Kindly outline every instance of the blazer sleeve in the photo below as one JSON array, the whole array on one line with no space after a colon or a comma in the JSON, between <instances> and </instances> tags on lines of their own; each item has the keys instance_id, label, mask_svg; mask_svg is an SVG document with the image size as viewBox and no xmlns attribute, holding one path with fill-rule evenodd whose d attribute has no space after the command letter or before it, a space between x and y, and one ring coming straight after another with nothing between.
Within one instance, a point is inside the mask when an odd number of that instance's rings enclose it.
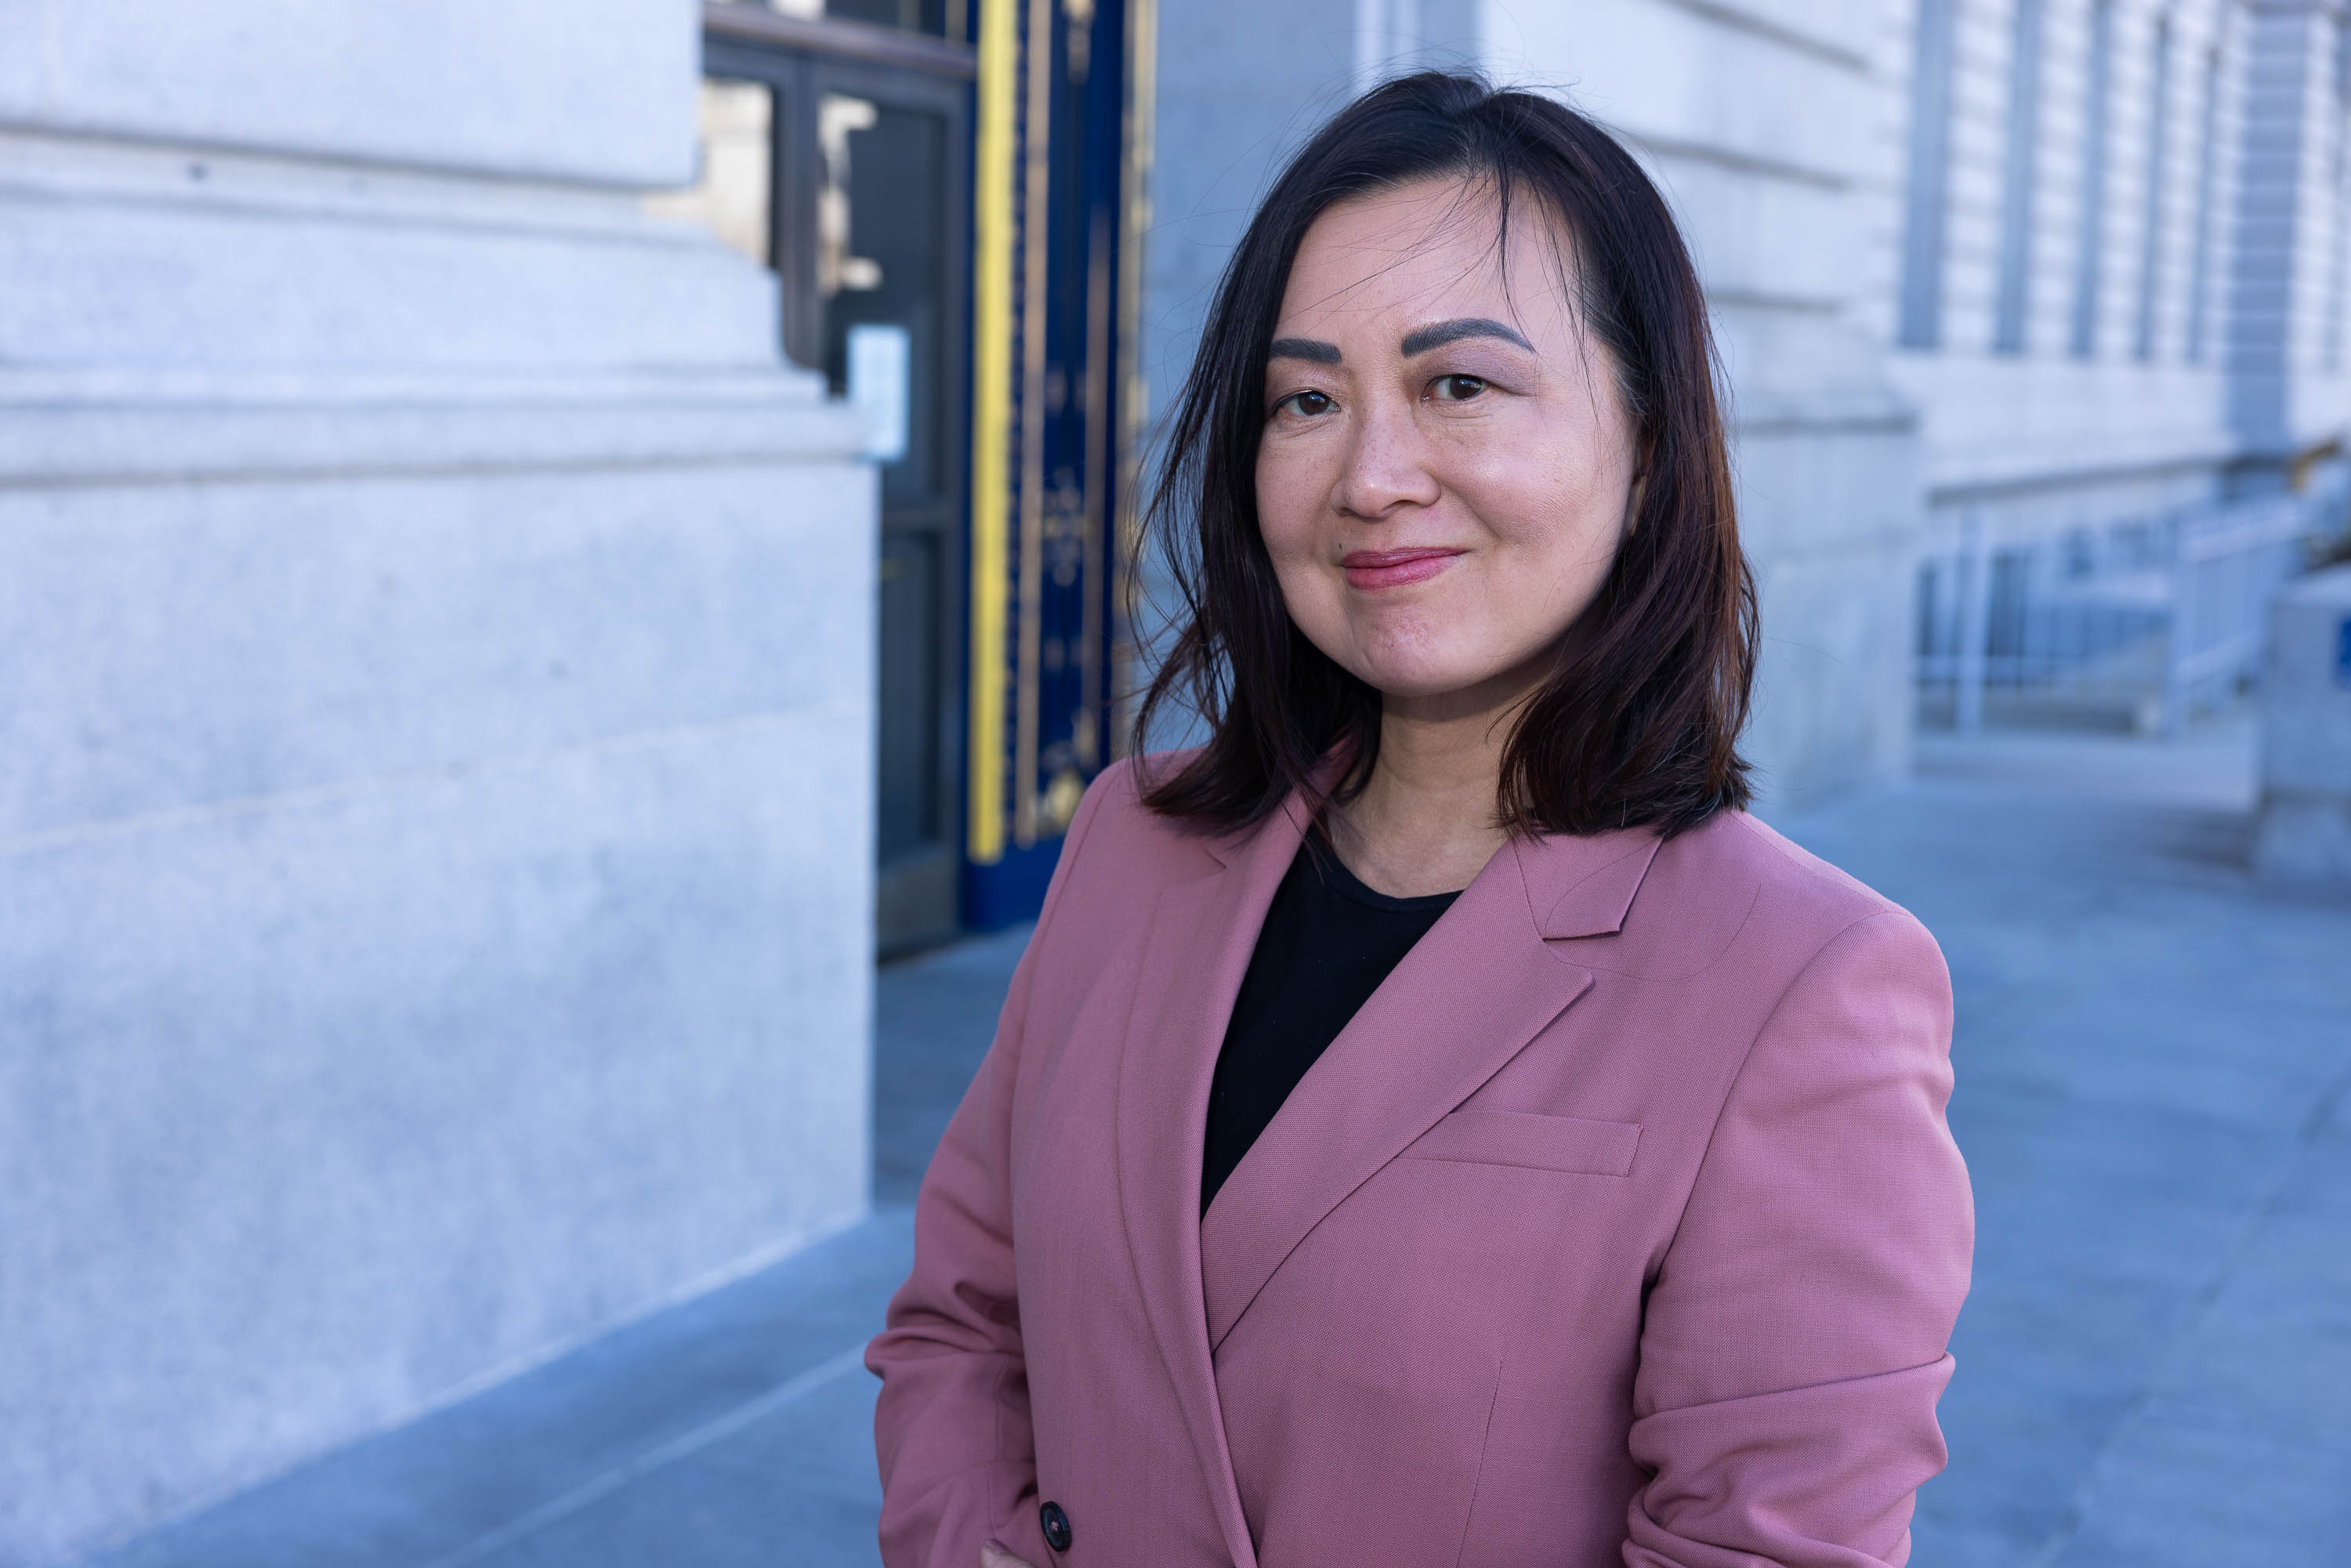
<instances>
[{"instance_id":1,"label":"blazer sleeve","mask_svg":"<svg viewBox=\"0 0 2351 1568\"><path fill-rule=\"evenodd\" d=\"M1974 1219L1965 1167L1946 1126L1951 1009L1949 977L1932 937L1906 913L1886 910L1847 927L1822 948L1782 996L1736 1076L1646 1305L1629 1441L1633 1457L1652 1477L1633 1500L1624 1556L1630 1568L1862 1568L1906 1562L1915 1493L1947 1460L1934 1406L1954 1366L1946 1346L1969 1281Z\"/></svg>"},{"instance_id":2,"label":"blazer sleeve","mask_svg":"<svg viewBox=\"0 0 2351 1568\"><path fill-rule=\"evenodd\" d=\"M1038 957L1049 942L1061 894L1112 779L1112 769L1097 779L1071 821L1034 933L1013 977L990 1049L942 1138L915 1200L914 1269L888 1307L885 1330L869 1344L864 1363L883 1382L875 1414L876 1449L883 1492L880 1540L884 1568L977 1568L981 1543L994 1537L1033 1563L1050 1561L1038 1518L1035 1459L1016 1282L1010 1192L1011 1123L1022 1033Z\"/></svg>"}]
</instances>

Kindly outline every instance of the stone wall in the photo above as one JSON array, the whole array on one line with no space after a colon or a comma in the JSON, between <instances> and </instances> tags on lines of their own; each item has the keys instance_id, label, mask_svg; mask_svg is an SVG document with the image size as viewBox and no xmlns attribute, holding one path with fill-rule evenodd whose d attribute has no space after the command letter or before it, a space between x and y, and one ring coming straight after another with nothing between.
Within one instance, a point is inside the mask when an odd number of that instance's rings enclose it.
<instances>
[{"instance_id":1,"label":"stone wall","mask_svg":"<svg viewBox=\"0 0 2351 1568\"><path fill-rule=\"evenodd\" d=\"M1794 808L1898 778L1909 762L1909 577L1918 523L1917 434L1912 409L1889 382L1869 326L1874 251L1890 212L1895 168L1880 128L1896 114L1897 93L1867 47L1895 8L1879 0L1692 5L1671 0L1591 0L1573 6L1488 11L1487 60L1499 78L1555 88L1619 133L1644 161L1676 208L1707 289L1725 363L1743 538L1759 579L1763 633L1755 714L1746 742L1767 807Z\"/></svg>"},{"instance_id":2,"label":"stone wall","mask_svg":"<svg viewBox=\"0 0 2351 1568\"><path fill-rule=\"evenodd\" d=\"M873 486L852 421L778 357L771 278L702 235L644 218L638 193L691 174L698 17L687 0L378 5L22 0L0 61L0 1564L57 1563L426 1408L852 1221L866 1206L871 965Z\"/></svg>"},{"instance_id":3,"label":"stone wall","mask_svg":"<svg viewBox=\"0 0 2351 1568\"><path fill-rule=\"evenodd\" d=\"M1940 262L1945 302L1933 342L1897 344L1892 374L1922 406L1933 528L1954 535L1967 515L1980 516L1992 538L2098 523L2211 497L2237 445L2225 408L2232 236L2241 167L2232 156L2244 112L2239 30L2216 8L2116 2L2106 39L2104 172L2089 172L2087 108L2095 35L2088 5L2046 0L2021 28L2017 0L1959 7L1951 45L1952 100L1947 243ZM2037 40L2031 122L2017 121L2018 49ZM2158 25L2168 21L2169 66L2158 70ZM2014 138L2031 130L2020 192ZM2094 184L2098 215L2091 224L2085 206ZM1889 309L1884 335L1899 336Z\"/></svg>"}]
</instances>

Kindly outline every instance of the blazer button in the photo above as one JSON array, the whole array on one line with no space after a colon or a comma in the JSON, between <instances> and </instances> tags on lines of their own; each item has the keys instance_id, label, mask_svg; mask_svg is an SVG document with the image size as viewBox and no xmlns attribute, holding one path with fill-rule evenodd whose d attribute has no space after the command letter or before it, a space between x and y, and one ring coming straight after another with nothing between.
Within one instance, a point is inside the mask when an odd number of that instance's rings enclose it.
<instances>
[{"instance_id":1,"label":"blazer button","mask_svg":"<svg viewBox=\"0 0 2351 1568\"><path fill-rule=\"evenodd\" d=\"M1040 1508L1040 1521L1046 1542L1057 1553L1069 1552L1072 1538L1071 1523L1067 1513L1058 1502L1048 1500Z\"/></svg>"}]
</instances>

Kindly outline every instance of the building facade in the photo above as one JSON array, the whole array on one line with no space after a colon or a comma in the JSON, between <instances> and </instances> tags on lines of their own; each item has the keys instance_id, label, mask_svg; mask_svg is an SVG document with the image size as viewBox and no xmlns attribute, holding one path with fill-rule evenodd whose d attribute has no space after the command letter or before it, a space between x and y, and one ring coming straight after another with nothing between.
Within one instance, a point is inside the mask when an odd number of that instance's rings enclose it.
<instances>
[{"instance_id":1,"label":"building facade","mask_svg":"<svg viewBox=\"0 0 2351 1568\"><path fill-rule=\"evenodd\" d=\"M865 425L780 356L776 280L698 229L647 216L641 193L693 177L699 15L688 0L334 5L10 0L0 7L0 1564L58 1563L422 1410L857 1219L867 1205L877 514Z\"/></svg>"},{"instance_id":2,"label":"building facade","mask_svg":"<svg viewBox=\"0 0 2351 1568\"><path fill-rule=\"evenodd\" d=\"M2345 372L2346 23L2342 6L2317 3L2119 0L1932 0L1882 51L1909 71L1903 223L1893 230L1876 330L1893 348L1890 374L1919 408L1927 439L1925 615L1949 624L1974 576L1977 612L2008 623L1989 635L2022 651L2032 578L2095 601L2101 580L2116 587L2073 624L2127 621L2128 580L2191 581L2198 553L2223 570L2262 571L2259 535L2259 501L2339 481L2351 394ZM2184 693L2143 685L2137 726L2178 722ZM2193 524L2202 540L2182 554L2182 528Z\"/></svg>"},{"instance_id":3,"label":"building facade","mask_svg":"<svg viewBox=\"0 0 2351 1568\"><path fill-rule=\"evenodd\" d=\"M1929 434L1928 497L1938 514L1980 500L2004 507L2052 504L2063 490L2094 510L2127 511L2151 488L2260 490L2282 486L2340 440L2351 399L2343 367L2347 26L2341 8L2320 3L2158 4L2153 0L2005 0L1971 5L1939 0L1926 5L1913 37L1888 40L1917 78L1907 126L1908 207L1879 329L1895 346L1895 375L1922 407Z\"/></svg>"}]
</instances>

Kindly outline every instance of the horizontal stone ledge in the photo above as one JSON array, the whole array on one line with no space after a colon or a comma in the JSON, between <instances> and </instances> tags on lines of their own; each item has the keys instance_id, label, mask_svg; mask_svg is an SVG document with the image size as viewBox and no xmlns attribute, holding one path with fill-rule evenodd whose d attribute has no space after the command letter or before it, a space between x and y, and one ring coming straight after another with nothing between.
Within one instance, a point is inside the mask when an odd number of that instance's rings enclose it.
<instances>
[{"instance_id":1,"label":"horizontal stone ledge","mask_svg":"<svg viewBox=\"0 0 2351 1568\"><path fill-rule=\"evenodd\" d=\"M1949 506L2045 492L2093 489L2127 482L2173 478L2222 466L2243 455L2243 447L2222 440L2197 444L2166 441L2136 449L2098 441L2096 433L2088 433L2064 446L2036 444L2020 452L2013 441L1953 449L1951 469L1929 475L1925 493L1931 505Z\"/></svg>"},{"instance_id":2,"label":"horizontal stone ledge","mask_svg":"<svg viewBox=\"0 0 2351 1568\"><path fill-rule=\"evenodd\" d=\"M1721 26L1822 61L1852 73L1866 73L1872 67L1867 52L1850 46L1826 27L1796 26L1792 18L1802 12L1792 8L1779 15L1767 14L1763 9L1726 0L1668 0L1669 4Z\"/></svg>"},{"instance_id":3,"label":"horizontal stone ledge","mask_svg":"<svg viewBox=\"0 0 2351 1568\"><path fill-rule=\"evenodd\" d=\"M1863 387L1794 392L1733 388L1726 401L1726 422L1735 437L1815 434L1907 434L1917 429L1919 413L1910 402L1889 389Z\"/></svg>"},{"instance_id":4,"label":"horizontal stone ledge","mask_svg":"<svg viewBox=\"0 0 2351 1568\"><path fill-rule=\"evenodd\" d=\"M645 402L813 405L824 402L823 380L818 373L795 364L754 358L731 365L646 365L559 371L483 361L456 365L354 364L287 367L227 366L175 362L0 363L0 414L19 408L123 406L195 409L356 407L406 403L590 405Z\"/></svg>"},{"instance_id":5,"label":"horizontal stone ledge","mask_svg":"<svg viewBox=\"0 0 2351 1568\"><path fill-rule=\"evenodd\" d=\"M780 299L774 274L682 223L644 217L631 229L588 235L544 226L368 219L343 213L277 212L211 203L28 200L0 187L0 232L8 235L8 287L0 292L0 367L213 366L256 377L297 368L332 377L391 365L453 379L533 367L540 375L599 378L653 367L723 375L774 363Z\"/></svg>"},{"instance_id":6,"label":"horizontal stone ledge","mask_svg":"<svg viewBox=\"0 0 2351 1568\"><path fill-rule=\"evenodd\" d=\"M365 163L278 150L230 148L0 125L0 199L28 218L43 207L148 208L208 216L541 235L576 241L692 248L708 244L708 235L686 222L649 217L643 205L646 186L610 187L569 182Z\"/></svg>"},{"instance_id":7,"label":"horizontal stone ledge","mask_svg":"<svg viewBox=\"0 0 2351 1568\"><path fill-rule=\"evenodd\" d=\"M114 372L80 378L0 376L0 489L309 479L667 466L837 463L858 460L866 433L862 415L823 396L820 382L808 372L747 373L740 377L583 378L571 386L454 377L357 379L348 382L216 380L162 373L142 392L136 373Z\"/></svg>"},{"instance_id":8,"label":"horizontal stone ledge","mask_svg":"<svg viewBox=\"0 0 2351 1568\"><path fill-rule=\"evenodd\" d=\"M268 819L374 808L392 809L407 800L456 796L486 781L509 780L558 766L574 767L653 754L682 754L702 747L780 735L794 737L810 731L832 737L872 723L871 707L862 702L852 700L811 703L786 708L710 718L500 754L99 816L0 835L0 863L80 850L89 846Z\"/></svg>"},{"instance_id":9,"label":"horizontal stone ledge","mask_svg":"<svg viewBox=\"0 0 2351 1568\"><path fill-rule=\"evenodd\" d=\"M694 7L682 0L508 0L493 5L443 0L392 5L286 5L274 0L207 0L204 5L112 7L37 0L10 7L10 47L0 51L0 123L71 133L285 151L402 166L629 183L684 183L692 173L692 101L699 45Z\"/></svg>"}]
</instances>

